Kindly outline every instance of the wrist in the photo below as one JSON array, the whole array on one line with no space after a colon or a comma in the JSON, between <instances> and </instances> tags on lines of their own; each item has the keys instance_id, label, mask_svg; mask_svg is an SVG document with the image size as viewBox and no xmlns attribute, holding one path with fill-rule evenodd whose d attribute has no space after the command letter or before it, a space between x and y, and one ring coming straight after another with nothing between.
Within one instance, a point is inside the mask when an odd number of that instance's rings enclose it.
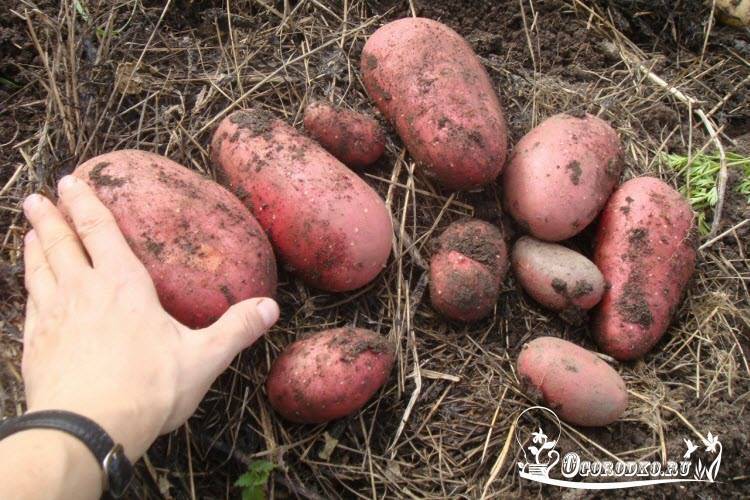
<instances>
[{"instance_id":1,"label":"wrist","mask_svg":"<svg viewBox=\"0 0 750 500\"><path fill-rule=\"evenodd\" d=\"M45 489L44 496L50 498L62 498L68 496L65 492L74 492L80 498L98 498L102 493L103 478L101 466L87 447L78 439L64 432L52 429L28 429L11 435L0 441L0 476L9 492L27 492L30 499L39 497L39 487L43 484ZM17 472L12 476L2 477L11 470ZM4 490L0 484L0 493ZM1 493L0 497L7 498Z\"/></svg>"},{"instance_id":2,"label":"wrist","mask_svg":"<svg viewBox=\"0 0 750 500\"><path fill-rule=\"evenodd\" d=\"M90 419L103 428L115 443L122 445L125 453L131 463L135 463L145 452L159 434L160 425L148 419L140 409L121 400L116 404L109 404L105 405L82 402L68 402L57 404L49 403L30 406L28 412L47 410L62 410L72 412Z\"/></svg>"}]
</instances>

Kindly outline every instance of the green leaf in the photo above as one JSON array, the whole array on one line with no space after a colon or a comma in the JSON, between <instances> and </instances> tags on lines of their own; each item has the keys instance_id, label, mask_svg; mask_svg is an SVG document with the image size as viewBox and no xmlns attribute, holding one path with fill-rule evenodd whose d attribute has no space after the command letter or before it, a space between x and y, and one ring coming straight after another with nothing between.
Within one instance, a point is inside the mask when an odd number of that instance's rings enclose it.
<instances>
[{"instance_id":1,"label":"green leaf","mask_svg":"<svg viewBox=\"0 0 750 500\"><path fill-rule=\"evenodd\" d=\"M86 8L80 0L74 0L74 5L75 9L84 21L89 22L90 18Z\"/></svg>"},{"instance_id":2,"label":"green leaf","mask_svg":"<svg viewBox=\"0 0 750 500\"><path fill-rule=\"evenodd\" d=\"M20 84L10 79L0 76L0 85L2 85L10 87L16 89L21 88Z\"/></svg>"},{"instance_id":3,"label":"green leaf","mask_svg":"<svg viewBox=\"0 0 750 500\"><path fill-rule=\"evenodd\" d=\"M242 495L242 500L265 500L265 488L271 473L275 467L274 463L264 460L258 460L249 464L248 471L243 474L235 481L234 485L243 488Z\"/></svg>"}]
</instances>

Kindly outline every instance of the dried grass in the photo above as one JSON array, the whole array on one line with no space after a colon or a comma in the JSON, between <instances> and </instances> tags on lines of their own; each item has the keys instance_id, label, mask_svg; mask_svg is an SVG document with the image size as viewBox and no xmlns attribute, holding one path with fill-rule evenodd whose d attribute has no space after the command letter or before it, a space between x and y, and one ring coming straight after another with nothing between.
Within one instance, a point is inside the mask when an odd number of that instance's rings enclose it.
<instances>
[{"instance_id":1,"label":"dried grass","mask_svg":"<svg viewBox=\"0 0 750 500\"><path fill-rule=\"evenodd\" d=\"M261 344L240 356L209 392L198 413L183 429L158 441L140 468L133 495L142 498L235 497L232 482L253 459L269 459L278 465L269 494L309 498L428 498L536 496L540 488L520 481L515 472L520 450L512 441L514 415L532 402L520 390L513 360L524 341L542 334L558 335L592 346L585 329L568 327L521 295L509 277L492 318L471 326L447 324L426 305L426 273L431 237L452 220L474 214L502 224L497 189L456 195L439 191L417 169L394 133L390 135L386 158L365 177L385 198L395 220L394 255L382 277L358 293L332 296L307 288L284 272L279 294L283 319ZM23 21L38 58L19 69L25 83L0 104L18 125L3 141L0 219L2 230L2 278L0 410L5 414L21 413L23 404L19 365L24 298L20 267L22 234L27 230L18 205L33 190L53 194L54 181L85 159L112 149L137 148L158 152L204 174L213 176L207 148L214 125L231 109L260 105L299 126L304 105L313 97L324 97L358 110L370 107L360 81L358 57L365 39L386 18L427 10L416 1L370 8L365 1L256 1L214 3L171 0L159 3L134 0L86 2L88 20L83 19L73 0L62 0L57 8L22 0L9 14ZM508 33L478 29L469 34L506 104L513 139L555 112L588 110L616 124L626 149L626 178L650 172L676 185L681 181L658 160L661 152L735 147L724 129L729 117L748 113L748 103L737 96L747 92L749 62L729 48L714 52L707 41L698 55L674 46L669 59L653 48L631 42L622 32L617 11L573 1L565 3L518 0L500 8L521 20L520 43ZM661 459L682 454L681 438L712 431L726 438L722 494L748 494L746 424L750 392L750 308L747 227L727 211L723 232L702 248L696 277L666 339L641 362L615 365L627 382L632 401L623 419L606 430L580 430L565 425L562 443L595 457ZM382 332L400 345L392 381L359 414L327 426L292 426L275 417L263 394L262 383L273 358L295 335L352 323ZM576 78L548 60L555 18L572 24L587 41L568 65L586 77ZM696 121L696 102L715 130L707 132ZM719 28L709 24L705 41ZM604 55L590 61L591 50ZM574 244L586 245L586 235Z\"/></svg>"}]
</instances>

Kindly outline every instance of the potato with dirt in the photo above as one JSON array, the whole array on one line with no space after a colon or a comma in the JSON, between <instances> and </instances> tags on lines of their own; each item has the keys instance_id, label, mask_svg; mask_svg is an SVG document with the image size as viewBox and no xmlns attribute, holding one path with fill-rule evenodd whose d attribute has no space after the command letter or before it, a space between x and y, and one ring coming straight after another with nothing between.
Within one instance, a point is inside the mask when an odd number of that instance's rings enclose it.
<instances>
[{"instance_id":1,"label":"potato with dirt","mask_svg":"<svg viewBox=\"0 0 750 500\"><path fill-rule=\"evenodd\" d=\"M544 242L528 236L522 236L514 245L511 257L511 265L515 275L523 289L538 302L550 309L560 312L563 319L573 324L581 324L585 318L587 311L596 305L600 300L604 291L604 278L594 263L579 253L559 244Z\"/></svg>"},{"instance_id":2,"label":"potato with dirt","mask_svg":"<svg viewBox=\"0 0 750 500\"><path fill-rule=\"evenodd\" d=\"M317 144L282 121L260 110L234 112L222 121L215 132L211 148L212 158L225 183L248 207L266 231L280 258L308 284L327 291L340 292L360 288L373 280L384 267L390 253L393 232L391 217L381 197L358 176Z\"/></svg>"},{"instance_id":3,"label":"potato with dirt","mask_svg":"<svg viewBox=\"0 0 750 500\"><path fill-rule=\"evenodd\" d=\"M499 229L493 225L479 220L466 220L451 224L437 240L435 251L430 263L430 296L433 307L448 318L460 321L473 321L481 319L491 313L497 300L500 286L508 267L507 250L503 236Z\"/></svg>"},{"instance_id":4,"label":"potato with dirt","mask_svg":"<svg viewBox=\"0 0 750 500\"><path fill-rule=\"evenodd\" d=\"M625 182L612 196L602 214L596 238L594 261L603 274L608 287L596 312L592 326L595 339L604 352L620 360L630 360L639 358L651 350L664 334L679 304L686 286L695 268L697 235L694 215L686 199L663 181L652 177L639 177Z\"/></svg>"},{"instance_id":5,"label":"potato with dirt","mask_svg":"<svg viewBox=\"0 0 750 500\"><path fill-rule=\"evenodd\" d=\"M395 346L385 338L369 330L358 328L344 327L319 332L290 344L273 363L266 382L267 394L272 407L287 420L298 423L317 424L347 416L361 409L365 404L388 379L395 357Z\"/></svg>"},{"instance_id":6,"label":"potato with dirt","mask_svg":"<svg viewBox=\"0 0 750 500\"><path fill-rule=\"evenodd\" d=\"M428 19L410 17L391 22L378 29L366 42L361 55L362 79L368 93L386 118L393 124L412 157L425 167L427 173L448 189L470 190L492 183L502 170L507 154L507 128L500 102L486 71L468 43L457 33L442 23Z\"/></svg>"},{"instance_id":7,"label":"potato with dirt","mask_svg":"<svg viewBox=\"0 0 750 500\"><path fill-rule=\"evenodd\" d=\"M514 148L511 159L505 169L502 181L505 208L525 231L538 239L555 242L567 239L580 232L593 221L602 209L619 179L622 168L621 149L618 135L607 122L589 114L575 116L568 114L558 114L547 119L524 136Z\"/></svg>"},{"instance_id":8,"label":"potato with dirt","mask_svg":"<svg viewBox=\"0 0 750 500\"><path fill-rule=\"evenodd\" d=\"M628 396L624 381L614 369L594 353L566 340L553 337L539 337L524 345L517 361L518 376L525 392L533 397L541 397L546 405L556 412L559 418L571 424L590 427L607 425L615 421L623 414L628 404Z\"/></svg>"},{"instance_id":9,"label":"potato with dirt","mask_svg":"<svg viewBox=\"0 0 750 500\"><path fill-rule=\"evenodd\" d=\"M372 117L360 112L336 107L325 101L315 101L305 108L303 121L305 129L310 136L319 143L330 153L343 163L354 168L362 168L370 165L377 161L385 150L385 134L379 123Z\"/></svg>"},{"instance_id":10,"label":"potato with dirt","mask_svg":"<svg viewBox=\"0 0 750 500\"><path fill-rule=\"evenodd\" d=\"M251 214L235 196L217 184L160 155L136 150L119 150L95 157L75 168L74 175L88 183L111 212L133 251L145 266L152 278L162 305L171 315L184 324L194 328L205 327L220 317L232 304L248 298L275 295L277 280L275 256L264 231Z\"/></svg>"}]
</instances>

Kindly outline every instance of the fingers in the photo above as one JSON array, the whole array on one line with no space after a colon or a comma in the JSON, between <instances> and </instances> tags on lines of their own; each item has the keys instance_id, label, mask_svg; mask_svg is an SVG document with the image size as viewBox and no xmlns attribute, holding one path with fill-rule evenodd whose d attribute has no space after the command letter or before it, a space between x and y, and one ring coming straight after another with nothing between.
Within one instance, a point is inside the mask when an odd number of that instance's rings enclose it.
<instances>
[{"instance_id":1,"label":"fingers","mask_svg":"<svg viewBox=\"0 0 750 500\"><path fill-rule=\"evenodd\" d=\"M102 267L118 268L130 259L134 260L135 256L127 243L112 214L101 202L91 188L83 181L71 175L61 178L58 187L61 203L72 220L77 233L88 253L95 268Z\"/></svg>"},{"instance_id":2,"label":"fingers","mask_svg":"<svg viewBox=\"0 0 750 500\"><path fill-rule=\"evenodd\" d=\"M32 300L38 305L43 308L53 300L56 292L57 285L55 277L48 263L41 244L37 236L36 231L32 229L25 237L24 262L25 266L25 285Z\"/></svg>"},{"instance_id":3,"label":"fingers","mask_svg":"<svg viewBox=\"0 0 750 500\"><path fill-rule=\"evenodd\" d=\"M77 237L60 212L47 198L38 194L31 194L24 202L23 206L25 214L34 229L47 262L58 281L73 278L90 269L86 255Z\"/></svg>"},{"instance_id":4,"label":"fingers","mask_svg":"<svg viewBox=\"0 0 750 500\"><path fill-rule=\"evenodd\" d=\"M237 353L253 344L279 319L279 305L271 298L256 298L246 300L231 306L224 315L208 328L197 332L191 332L196 336L198 356L202 358L202 362L215 363L213 372L217 375L226 368Z\"/></svg>"}]
</instances>

